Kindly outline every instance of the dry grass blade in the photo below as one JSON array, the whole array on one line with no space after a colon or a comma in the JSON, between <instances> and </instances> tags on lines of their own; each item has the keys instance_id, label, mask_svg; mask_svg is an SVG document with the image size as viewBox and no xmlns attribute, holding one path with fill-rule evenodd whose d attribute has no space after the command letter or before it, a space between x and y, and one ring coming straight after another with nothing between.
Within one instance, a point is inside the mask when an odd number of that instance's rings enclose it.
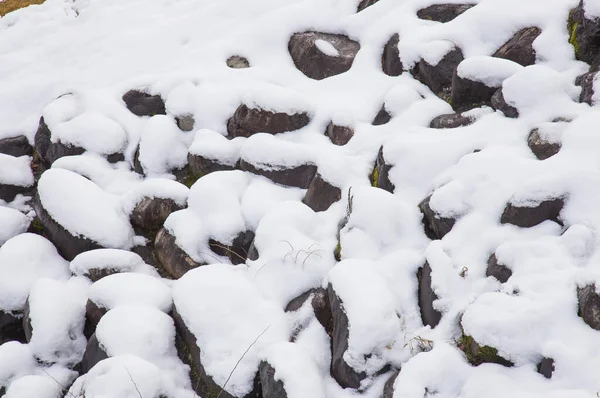
<instances>
[{"instance_id":1,"label":"dry grass blade","mask_svg":"<svg viewBox=\"0 0 600 398\"><path fill-rule=\"evenodd\" d=\"M245 262L247 260L244 257L232 250L228 247L218 244L214 243L210 243L209 246L213 246L224 250L228 253L234 255L240 259Z\"/></svg>"},{"instance_id":2,"label":"dry grass blade","mask_svg":"<svg viewBox=\"0 0 600 398\"><path fill-rule=\"evenodd\" d=\"M42 371L55 382L62 388L62 391L66 391L66 395L71 396L69 397L77 398L76 396L69 391L68 391L67 387L66 387L55 378L48 372L43 368L41 368Z\"/></svg>"},{"instance_id":3,"label":"dry grass blade","mask_svg":"<svg viewBox=\"0 0 600 398\"><path fill-rule=\"evenodd\" d=\"M219 398L224 391L227 385L233 374L242 360L249 351L268 330L271 326L272 325L268 325L256 338L249 346L246 350L238 360L236 364L230 373L219 393L216 398Z\"/></svg>"},{"instance_id":4,"label":"dry grass blade","mask_svg":"<svg viewBox=\"0 0 600 398\"><path fill-rule=\"evenodd\" d=\"M134 386L140 398L144 398L143 397L140 391L131 374L127 368L125 366L125 369L127 373L128 374L130 379Z\"/></svg>"}]
</instances>

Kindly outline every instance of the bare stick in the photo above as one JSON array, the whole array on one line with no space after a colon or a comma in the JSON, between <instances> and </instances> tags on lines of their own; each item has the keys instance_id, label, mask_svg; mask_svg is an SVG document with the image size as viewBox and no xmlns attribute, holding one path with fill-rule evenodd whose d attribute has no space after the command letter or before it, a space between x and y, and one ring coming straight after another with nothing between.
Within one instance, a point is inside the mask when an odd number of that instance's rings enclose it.
<instances>
[{"instance_id":1,"label":"bare stick","mask_svg":"<svg viewBox=\"0 0 600 398\"><path fill-rule=\"evenodd\" d=\"M257 342L267 331L271 326L272 325L268 325L257 337L250 345L238 360L236 364L230 373L223 386L216 398L219 398L225 389L226 386L233 374L236 369L241 361L249 351Z\"/></svg>"},{"instance_id":2,"label":"bare stick","mask_svg":"<svg viewBox=\"0 0 600 398\"><path fill-rule=\"evenodd\" d=\"M129 377L135 388L140 398L144 398L143 397L137 385L133 379L133 378L128 369L125 367L126 372L128 373Z\"/></svg>"},{"instance_id":3,"label":"bare stick","mask_svg":"<svg viewBox=\"0 0 600 398\"><path fill-rule=\"evenodd\" d=\"M59 385L62 389L64 391L70 396L76 398L66 387L55 378L48 372L43 368L40 369L49 377Z\"/></svg>"}]
</instances>

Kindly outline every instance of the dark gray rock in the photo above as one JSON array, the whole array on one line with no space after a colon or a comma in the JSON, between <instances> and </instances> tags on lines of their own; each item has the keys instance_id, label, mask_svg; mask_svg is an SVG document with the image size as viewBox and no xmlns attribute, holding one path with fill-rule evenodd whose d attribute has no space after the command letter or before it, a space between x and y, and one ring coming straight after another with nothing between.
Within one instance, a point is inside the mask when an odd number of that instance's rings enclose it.
<instances>
[{"instance_id":1,"label":"dark gray rock","mask_svg":"<svg viewBox=\"0 0 600 398\"><path fill-rule=\"evenodd\" d=\"M195 122L194 116L190 114L180 116L176 117L175 118L176 123L180 130L187 132L194 130Z\"/></svg>"},{"instance_id":2,"label":"dark gray rock","mask_svg":"<svg viewBox=\"0 0 600 398\"><path fill-rule=\"evenodd\" d=\"M227 66L234 69L240 69L249 68L250 64L248 60L244 57L238 55L234 55L230 57L229 57L226 62Z\"/></svg>"},{"instance_id":3,"label":"dark gray rock","mask_svg":"<svg viewBox=\"0 0 600 398\"><path fill-rule=\"evenodd\" d=\"M99 342L97 338L95 332L89 339L86 348L82 361L80 365L81 374L85 374L89 372L96 364L105 359L109 358L108 354L104 350L102 346Z\"/></svg>"},{"instance_id":4,"label":"dark gray rock","mask_svg":"<svg viewBox=\"0 0 600 398\"><path fill-rule=\"evenodd\" d=\"M433 307L433 302L437 300L438 298L432 287L431 282L432 282L431 275L432 270L428 262L425 262L424 266L417 271L418 289L418 302L421 314L421 318L424 325L428 325L432 328L436 327L441 319L442 314Z\"/></svg>"},{"instance_id":5,"label":"dark gray rock","mask_svg":"<svg viewBox=\"0 0 600 398\"><path fill-rule=\"evenodd\" d=\"M262 388L262 398L287 398L287 393L284 385L282 381L275 379L275 370L269 363L265 361L261 361L259 366L259 370L260 384Z\"/></svg>"},{"instance_id":6,"label":"dark gray rock","mask_svg":"<svg viewBox=\"0 0 600 398\"><path fill-rule=\"evenodd\" d=\"M325 211L334 203L341 199L341 189L324 180L318 172L311 182L303 199L302 202L316 212Z\"/></svg>"},{"instance_id":7,"label":"dark gray rock","mask_svg":"<svg viewBox=\"0 0 600 398\"><path fill-rule=\"evenodd\" d=\"M330 138L331 142L336 145L341 146L346 145L354 135L354 129L351 127L337 125L332 122L330 122L326 128L325 135Z\"/></svg>"},{"instance_id":8,"label":"dark gray rock","mask_svg":"<svg viewBox=\"0 0 600 398\"><path fill-rule=\"evenodd\" d=\"M239 162L234 165L226 164L222 163L217 159L212 159L199 155L188 153L188 163L190 174L194 177L194 181L203 176L217 171L227 171L234 170L239 168Z\"/></svg>"},{"instance_id":9,"label":"dark gray rock","mask_svg":"<svg viewBox=\"0 0 600 398\"><path fill-rule=\"evenodd\" d=\"M26 156L33 156L33 147L29 143L27 137L21 135L15 137L5 138L0 140L0 153L10 155L15 157Z\"/></svg>"},{"instance_id":10,"label":"dark gray rock","mask_svg":"<svg viewBox=\"0 0 600 398\"><path fill-rule=\"evenodd\" d=\"M539 128L534 128L530 133L528 137L528 145L531 150L534 154L539 160L544 160L556 154L560 151L561 147L561 142L551 142L542 137Z\"/></svg>"},{"instance_id":11,"label":"dark gray rock","mask_svg":"<svg viewBox=\"0 0 600 398\"><path fill-rule=\"evenodd\" d=\"M537 27L529 27L520 30L514 34L515 35L499 48L493 55L495 57L507 59L525 66L533 65L536 61L536 53L533 47L533 41L543 32Z\"/></svg>"},{"instance_id":12,"label":"dark gray rock","mask_svg":"<svg viewBox=\"0 0 600 398\"><path fill-rule=\"evenodd\" d=\"M515 205L509 202L505 208L500 220L502 224L512 224L521 227L526 228L535 226L547 220L555 221L561 225L563 225L559 218L561 211L564 206L565 202L563 198L552 198L538 203L537 205L531 207Z\"/></svg>"},{"instance_id":13,"label":"dark gray rock","mask_svg":"<svg viewBox=\"0 0 600 398\"><path fill-rule=\"evenodd\" d=\"M208 244L210 248L215 254L226 257L235 265L242 264L246 261L250 247L254 239L255 235L253 231L247 230L249 231L240 232L233 241L231 245L227 245L212 239L209 240Z\"/></svg>"},{"instance_id":14,"label":"dark gray rock","mask_svg":"<svg viewBox=\"0 0 600 398\"><path fill-rule=\"evenodd\" d=\"M30 308L29 297L26 302L25 307L23 311L23 319L22 317L23 328L25 336L26 341L28 344L31 340L33 333L33 329L30 316Z\"/></svg>"},{"instance_id":15,"label":"dark gray rock","mask_svg":"<svg viewBox=\"0 0 600 398\"><path fill-rule=\"evenodd\" d=\"M441 97L447 97L449 93L455 68L463 61L464 57L461 49L455 46L435 65L431 65L422 59L411 71L413 76L422 83L429 87L432 92Z\"/></svg>"},{"instance_id":16,"label":"dark gray rock","mask_svg":"<svg viewBox=\"0 0 600 398\"><path fill-rule=\"evenodd\" d=\"M204 265L196 262L181 248L177 245L175 237L168 232L165 228L161 228L157 234L154 243L156 258L164 270L174 278L178 279L188 271L199 266Z\"/></svg>"},{"instance_id":17,"label":"dark gray rock","mask_svg":"<svg viewBox=\"0 0 600 398\"><path fill-rule=\"evenodd\" d=\"M15 313L7 312L0 310L0 345L10 341L17 341L22 343L26 343L27 341L23 324L23 313Z\"/></svg>"},{"instance_id":18,"label":"dark gray rock","mask_svg":"<svg viewBox=\"0 0 600 398\"><path fill-rule=\"evenodd\" d=\"M518 118L519 114L518 110L514 107L508 104L505 99L501 88L494 93L491 99L491 105L494 110L498 110L502 112L506 117L513 118Z\"/></svg>"},{"instance_id":19,"label":"dark gray rock","mask_svg":"<svg viewBox=\"0 0 600 398\"><path fill-rule=\"evenodd\" d=\"M391 170L392 166L386 163L383 152L383 146L381 146L378 152L374 169L371 176L371 182L373 187L380 188L389 192L393 193L395 188L394 184L389 180L389 171Z\"/></svg>"},{"instance_id":20,"label":"dark gray rock","mask_svg":"<svg viewBox=\"0 0 600 398\"><path fill-rule=\"evenodd\" d=\"M255 241L253 240L248 250L247 260L256 261L259 257L260 255L258 250L255 245Z\"/></svg>"},{"instance_id":21,"label":"dark gray rock","mask_svg":"<svg viewBox=\"0 0 600 398\"><path fill-rule=\"evenodd\" d=\"M196 338L188 328L175 307L173 307L172 315L176 329L176 346L179 358L186 364L190 366L190 374L191 384L198 395L202 397L237 398L240 397L234 397L224 390L207 374L200 360L201 348L198 346ZM259 371L255 378L253 391L241 398L260 398L262 392L259 379Z\"/></svg>"},{"instance_id":22,"label":"dark gray rock","mask_svg":"<svg viewBox=\"0 0 600 398\"><path fill-rule=\"evenodd\" d=\"M0 199L6 202L11 202L15 199L17 195L31 196L34 187L32 186L27 187L8 184L0 184Z\"/></svg>"},{"instance_id":23,"label":"dark gray rock","mask_svg":"<svg viewBox=\"0 0 600 398\"><path fill-rule=\"evenodd\" d=\"M84 327L84 334L88 340L95 332L97 326L102 317L107 313L109 309L103 307L98 305L93 301L88 299L86 303L86 321Z\"/></svg>"},{"instance_id":24,"label":"dark gray rock","mask_svg":"<svg viewBox=\"0 0 600 398\"><path fill-rule=\"evenodd\" d=\"M457 73L458 68L454 70L452 81L451 96L451 104L453 107L457 111L470 109L484 105L490 105L492 97L498 89L498 87L490 87L480 82L461 77Z\"/></svg>"},{"instance_id":25,"label":"dark gray rock","mask_svg":"<svg viewBox=\"0 0 600 398\"><path fill-rule=\"evenodd\" d=\"M396 380L399 375L400 371L399 370L394 372L386 382L384 386L383 394L383 398L393 398L394 392L394 384Z\"/></svg>"},{"instance_id":26,"label":"dark gray rock","mask_svg":"<svg viewBox=\"0 0 600 398\"><path fill-rule=\"evenodd\" d=\"M577 77L575 83L577 86L581 87L581 91L580 95L579 102L586 103L590 105L595 105L591 102L595 92L594 89L594 81L598 72L596 71L591 71Z\"/></svg>"},{"instance_id":27,"label":"dark gray rock","mask_svg":"<svg viewBox=\"0 0 600 398\"><path fill-rule=\"evenodd\" d=\"M476 119L472 117L466 116L460 113L455 113L453 114L446 114L438 116L433 119L430 124L430 128L441 129L449 129L461 127L470 125L474 123Z\"/></svg>"},{"instance_id":28,"label":"dark gray rock","mask_svg":"<svg viewBox=\"0 0 600 398\"><path fill-rule=\"evenodd\" d=\"M579 316L592 328L596 330L600 330L600 295L596 291L596 287L593 283L586 286L577 288L578 304L578 308Z\"/></svg>"},{"instance_id":29,"label":"dark gray rock","mask_svg":"<svg viewBox=\"0 0 600 398\"><path fill-rule=\"evenodd\" d=\"M378 2L380 0L362 0L359 4L357 11L358 12L359 12L372 5Z\"/></svg>"},{"instance_id":30,"label":"dark gray rock","mask_svg":"<svg viewBox=\"0 0 600 398\"><path fill-rule=\"evenodd\" d=\"M323 327L329 336L332 336L333 332L333 320L331 307L327 290L320 288L315 288L306 292L289 302L285 309L285 312L294 312L300 309L304 305L306 301L310 300L316 318Z\"/></svg>"},{"instance_id":31,"label":"dark gray rock","mask_svg":"<svg viewBox=\"0 0 600 398\"><path fill-rule=\"evenodd\" d=\"M400 38L398 33L394 34L391 37L384 47L382 57L382 69L385 74L391 76L398 76L402 74L404 68L400 58L399 50L398 46Z\"/></svg>"},{"instance_id":32,"label":"dark gray rock","mask_svg":"<svg viewBox=\"0 0 600 398\"><path fill-rule=\"evenodd\" d=\"M240 169L254 174L263 176L278 184L286 186L296 187L304 189L308 188L317 171L317 166L310 164L306 164L289 168L275 165L269 166L269 170L258 165L255 165L242 158L240 161Z\"/></svg>"},{"instance_id":33,"label":"dark gray rock","mask_svg":"<svg viewBox=\"0 0 600 398\"><path fill-rule=\"evenodd\" d=\"M131 90L123 95L122 99L125 103L128 109L134 114L138 116L143 116L166 115L165 103L159 95L151 95L142 91L136 90Z\"/></svg>"},{"instance_id":34,"label":"dark gray rock","mask_svg":"<svg viewBox=\"0 0 600 398\"><path fill-rule=\"evenodd\" d=\"M348 365L343 358L344 354L348 349L349 327L349 321L344 309L343 304L337 295L331 284L329 284L327 291L332 313L333 324L332 347L332 361L330 371L331 375L342 388L349 388L358 389L362 380L366 378L365 372L358 372Z\"/></svg>"},{"instance_id":35,"label":"dark gray rock","mask_svg":"<svg viewBox=\"0 0 600 398\"><path fill-rule=\"evenodd\" d=\"M540 362L537 367L537 371L546 378L549 379L551 378L553 373L555 369L554 363L554 359L550 358L543 358Z\"/></svg>"},{"instance_id":36,"label":"dark gray rock","mask_svg":"<svg viewBox=\"0 0 600 398\"><path fill-rule=\"evenodd\" d=\"M344 35L309 31L310 32L296 33L290 38L288 49L296 67L307 76L313 79L320 80L346 72L351 68L355 57L360 48L360 44ZM338 52L338 56L332 56L327 54L320 50L316 44L317 40L322 40L331 44Z\"/></svg>"},{"instance_id":37,"label":"dark gray rock","mask_svg":"<svg viewBox=\"0 0 600 398\"><path fill-rule=\"evenodd\" d=\"M145 232L152 234L157 232L163 225L166 219L170 214L184 208L171 199L165 198L155 198L145 197L138 203L136 205L130 216L131 224L135 227L139 228Z\"/></svg>"},{"instance_id":38,"label":"dark gray rock","mask_svg":"<svg viewBox=\"0 0 600 398\"><path fill-rule=\"evenodd\" d=\"M506 283L508 279L512 276L512 270L505 265L501 263L499 263L495 254L493 254L489 257L486 272L486 277L491 276L495 278L501 283Z\"/></svg>"},{"instance_id":39,"label":"dark gray rock","mask_svg":"<svg viewBox=\"0 0 600 398\"><path fill-rule=\"evenodd\" d=\"M587 19L586 17L583 0L581 0L578 6L570 12L567 25L569 36L569 42L574 48L576 58L593 66L597 66L600 60L600 18Z\"/></svg>"},{"instance_id":40,"label":"dark gray rock","mask_svg":"<svg viewBox=\"0 0 600 398\"><path fill-rule=\"evenodd\" d=\"M248 137L256 133L264 133L277 134L297 130L306 126L310 121L308 114L304 112L297 113L292 115L282 112L273 112L259 108L250 108L243 103L237 109L234 114L229 120L227 126L227 130L230 136L235 137Z\"/></svg>"},{"instance_id":41,"label":"dark gray rock","mask_svg":"<svg viewBox=\"0 0 600 398\"><path fill-rule=\"evenodd\" d=\"M474 6L476 4L435 4L422 9L417 11L417 17L421 19L435 21L445 23L450 21L454 19L458 16Z\"/></svg>"},{"instance_id":42,"label":"dark gray rock","mask_svg":"<svg viewBox=\"0 0 600 398\"><path fill-rule=\"evenodd\" d=\"M61 225L53 219L45 209L37 192L33 200L33 207L38 218L48 238L56 247L62 256L69 261L73 260L78 254L91 250L103 248L101 245L83 236L74 236Z\"/></svg>"},{"instance_id":43,"label":"dark gray rock","mask_svg":"<svg viewBox=\"0 0 600 398\"><path fill-rule=\"evenodd\" d=\"M430 205L431 194L418 205L423 215L423 222L426 235L431 239L442 239L453 227L456 221L455 219L442 217L433 210Z\"/></svg>"},{"instance_id":44,"label":"dark gray rock","mask_svg":"<svg viewBox=\"0 0 600 398\"><path fill-rule=\"evenodd\" d=\"M387 124L391 119L392 117L390 113L386 110L385 105L383 105L379 112L377 114L371 124L375 126Z\"/></svg>"},{"instance_id":45,"label":"dark gray rock","mask_svg":"<svg viewBox=\"0 0 600 398\"><path fill-rule=\"evenodd\" d=\"M75 146L65 144L59 141L54 143L51 140L51 132L47 125L42 117L39 122L38 129L35 135L34 142L35 149L44 166L49 167L53 162L61 157L79 155L84 153L85 149Z\"/></svg>"}]
</instances>

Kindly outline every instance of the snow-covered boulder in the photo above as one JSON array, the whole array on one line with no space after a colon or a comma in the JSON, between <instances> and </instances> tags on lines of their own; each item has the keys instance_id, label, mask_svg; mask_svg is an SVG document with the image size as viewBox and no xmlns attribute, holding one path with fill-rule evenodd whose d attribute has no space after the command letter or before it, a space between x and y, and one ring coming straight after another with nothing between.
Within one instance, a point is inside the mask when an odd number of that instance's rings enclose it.
<instances>
[{"instance_id":1,"label":"snow-covered boulder","mask_svg":"<svg viewBox=\"0 0 600 398\"><path fill-rule=\"evenodd\" d=\"M560 151L562 134L569 124L568 121L562 120L557 120L549 123L544 123L532 130L529 135L527 142L529 147L535 156L540 160L544 160L555 155Z\"/></svg>"},{"instance_id":2,"label":"snow-covered boulder","mask_svg":"<svg viewBox=\"0 0 600 398\"><path fill-rule=\"evenodd\" d=\"M308 112L309 106L305 100L293 92L277 87L269 87L249 93L244 97L241 104L227 123L227 131L231 137L247 137L260 132L272 134L283 133L300 129L309 124L310 118Z\"/></svg>"},{"instance_id":3,"label":"snow-covered boulder","mask_svg":"<svg viewBox=\"0 0 600 398\"><path fill-rule=\"evenodd\" d=\"M325 134L331 141L335 145L342 146L347 144L354 135L355 131L353 126L349 125L344 125L341 123L336 123L333 119L326 128Z\"/></svg>"},{"instance_id":4,"label":"snow-covered boulder","mask_svg":"<svg viewBox=\"0 0 600 398\"><path fill-rule=\"evenodd\" d=\"M493 57L503 58L517 63L524 66L533 65L536 61L536 51L533 44L534 42L543 31L539 28L534 26L521 29L517 32L493 54Z\"/></svg>"},{"instance_id":5,"label":"snow-covered boulder","mask_svg":"<svg viewBox=\"0 0 600 398\"><path fill-rule=\"evenodd\" d=\"M309 301L315 317L327 333L329 335L331 335L333 329L331 308L327 290L319 287L310 290L304 293L290 301L285 308L285 312L293 312L301 310L306 303Z\"/></svg>"},{"instance_id":6,"label":"snow-covered boulder","mask_svg":"<svg viewBox=\"0 0 600 398\"><path fill-rule=\"evenodd\" d=\"M309 31L292 35L288 47L291 56L297 68L307 76L313 79L320 80L346 72L351 68L355 57L360 48L360 44L356 41L344 35Z\"/></svg>"},{"instance_id":7,"label":"snow-covered boulder","mask_svg":"<svg viewBox=\"0 0 600 398\"><path fill-rule=\"evenodd\" d=\"M289 337L287 324L283 310L270 300L266 300L251 282L245 276L243 270L237 270L229 265L217 264L202 267L188 272L174 284L173 291L174 305L173 315L178 333L181 337L184 351L179 353L192 368L192 384L200 396L208 396L219 393L224 388L221 396L226 398L239 397L250 397L259 387L255 382L264 351L273 344L287 341ZM236 316L221 316L235 313ZM230 374L235 365L237 370Z\"/></svg>"},{"instance_id":8,"label":"snow-covered boulder","mask_svg":"<svg viewBox=\"0 0 600 398\"><path fill-rule=\"evenodd\" d=\"M567 26L569 34L569 41L574 47L576 58L593 65L596 65L599 59L598 55L600 52L600 44L597 39L600 29L600 16L597 9L592 1L588 1L580 0L579 4L569 14L568 22Z\"/></svg>"},{"instance_id":9,"label":"snow-covered boulder","mask_svg":"<svg viewBox=\"0 0 600 398\"><path fill-rule=\"evenodd\" d=\"M229 140L221 134L212 130L204 129L198 131L195 135L194 140L189 149L188 160L191 176L195 179L216 171L223 171L232 170L238 167L240 152L240 148L244 142L244 138L240 137Z\"/></svg>"},{"instance_id":10,"label":"snow-covered boulder","mask_svg":"<svg viewBox=\"0 0 600 398\"><path fill-rule=\"evenodd\" d=\"M384 146L381 146L377 155L374 168L370 177L372 186L382 189L388 192L393 193L395 188L394 184L389 180L389 173L393 165L388 164L384 156Z\"/></svg>"},{"instance_id":11,"label":"snow-covered boulder","mask_svg":"<svg viewBox=\"0 0 600 398\"><path fill-rule=\"evenodd\" d=\"M55 245L68 260L72 260L76 255L86 251L102 248L112 248L127 249L133 246L133 229L117 197L110 195L88 179L70 171L62 169L50 169L43 174L38 183L38 190L34 200L34 208L41 223Z\"/></svg>"},{"instance_id":12,"label":"snow-covered boulder","mask_svg":"<svg viewBox=\"0 0 600 398\"><path fill-rule=\"evenodd\" d=\"M34 183L34 177L30 165L32 157L26 156L16 157L0 153L0 200L7 202L13 201L17 195L29 195L33 189Z\"/></svg>"},{"instance_id":13,"label":"snow-covered boulder","mask_svg":"<svg viewBox=\"0 0 600 398\"><path fill-rule=\"evenodd\" d=\"M463 51L452 42L443 41L434 41L428 44L424 50L423 57L411 70L412 75L422 83L429 87L432 92L439 96L448 96L452 82L452 78L455 68L464 60Z\"/></svg>"},{"instance_id":14,"label":"snow-covered boulder","mask_svg":"<svg viewBox=\"0 0 600 398\"><path fill-rule=\"evenodd\" d=\"M26 215L12 208L0 206L0 246L10 239L28 230L31 220Z\"/></svg>"},{"instance_id":15,"label":"snow-covered boulder","mask_svg":"<svg viewBox=\"0 0 600 398\"><path fill-rule=\"evenodd\" d=\"M457 4L452 3L448 4L435 4L421 9L417 11L417 17L424 20L429 20L444 23L449 22L457 17L474 6L476 4Z\"/></svg>"},{"instance_id":16,"label":"snow-covered boulder","mask_svg":"<svg viewBox=\"0 0 600 398\"><path fill-rule=\"evenodd\" d=\"M117 249L97 249L82 253L75 257L70 263L70 269L73 275L85 277L94 283L107 276L118 273L127 273L129 272L147 274L153 276L158 276L156 270L151 266L145 263L141 257L137 254L129 251Z\"/></svg>"}]
</instances>

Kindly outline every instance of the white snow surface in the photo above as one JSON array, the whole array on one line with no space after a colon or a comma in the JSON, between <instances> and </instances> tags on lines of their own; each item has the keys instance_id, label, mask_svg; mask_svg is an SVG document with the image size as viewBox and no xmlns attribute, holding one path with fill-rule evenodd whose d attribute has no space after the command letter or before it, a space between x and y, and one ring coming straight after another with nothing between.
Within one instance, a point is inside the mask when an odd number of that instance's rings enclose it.
<instances>
[{"instance_id":1,"label":"white snow surface","mask_svg":"<svg viewBox=\"0 0 600 398\"><path fill-rule=\"evenodd\" d=\"M29 345L10 341L0 345L0 387L7 387L7 397L53 397L57 381L68 387L75 398L195 397L184 365L174 356L173 326L167 314L175 307L199 343L203 367L221 387L248 347L225 389L239 398L250 391L260 360L271 360L290 397L379 398L390 373L376 374L386 364L399 371L393 398L595 397L600 388L599 334L577 316L577 288L600 279L600 173L597 107L577 102L581 91L573 82L590 67L575 59L566 26L569 12L578 0L473 0L474 7L447 24L418 19L415 12L436 2L432 0L381 0L357 14L358 0L266 0L244 1L144 0L51 0L0 17L0 139L24 133L32 143L42 115L57 140L85 147L85 154L60 158L42 176L37 187L46 211L73 235L87 237L112 250L84 253L68 264L47 239L24 232L33 216L24 197L0 206L0 310L19 314L30 297L34 335ZM422 60L434 66L455 46L466 56L457 73L503 90L507 103L519 110L515 120L486 107L467 112L477 120L469 126L448 130L429 129L430 120L453 109L407 72L393 78L381 72L381 49L394 33L400 34L399 51L405 70ZM190 271L178 281L165 281L136 255L124 254L136 241L128 216L143 197L170 198L189 208L173 213L164 225L193 260L211 264ZM189 153L233 166L241 157L262 168L315 164L323 178L341 189L341 199L324 212L315 212L301 202L305 193L241 171L217 172L201 177L190 189L175 181L174 171L185 167ZM369 375L359 391L341 388L330 375L330 339L307 306L293 315L282 311L290 300L312 288L324 287L332 283L351 323L347 363ZM286 47L292 34L310 30L345 34L362 45L349 71L322 81L311 80L296 69ZM288 114L307 112L312 122L298 131L229 140L226 123L240 104ZM69 369L85 348L80 330L86 298L109 310L98 329L113 356L82 376ZM566 198L560 225L549 220L529 229L499 222L507 202L530 206L557 195ZM535 41L536 65L524 67L490 56L519 30L534 25L543 31ZM258 259L235 267L209 251L209 238L227 245L244 231L254 231ZM430 264L435 308L444 315L436 328L423 325L418 303L416 270L426 261ZM463 331L516 364L512 369L489 363L471 367L457 345ZM121 96L133 87L163 97L168 115L139 118L127 110ZM33 186L32 158L0 155L0 185ZM430 206L441 216L457 218L452 230L441 240L431 241L425 236L417 205L430 194ZM527 136L536 127L547 141L561 143L560 153L539 162L527 145ZM369 176L381 145L395 192L370 187ZM323 133L330 120L354 127L355 135L347 145L335 147ZM486 275L487 260L492 253L514 273L504 285ZM125 273L108 276L90 286L82 275L92 267L117 268ZM555 359L553 378L545 380L535 369L543 357ZM237 54L249 58L251 68L229 69L225 59ZM186 114L195 118L194 131L182 132L173 118ZM370 125L383 104L393 119L383 126ZM585 0L586 16L600 16L598 1ZM104 155L122 151L126 161L110 164ZM322 52L335 58L336 49L317 43ZM145 175L132 171L136 154ZM342 262L333 258L339 242ZM347 224L339 231L338 224L348 215ZM573 121L550 123L559 117Z\"/></svg>"}]
</instances>

